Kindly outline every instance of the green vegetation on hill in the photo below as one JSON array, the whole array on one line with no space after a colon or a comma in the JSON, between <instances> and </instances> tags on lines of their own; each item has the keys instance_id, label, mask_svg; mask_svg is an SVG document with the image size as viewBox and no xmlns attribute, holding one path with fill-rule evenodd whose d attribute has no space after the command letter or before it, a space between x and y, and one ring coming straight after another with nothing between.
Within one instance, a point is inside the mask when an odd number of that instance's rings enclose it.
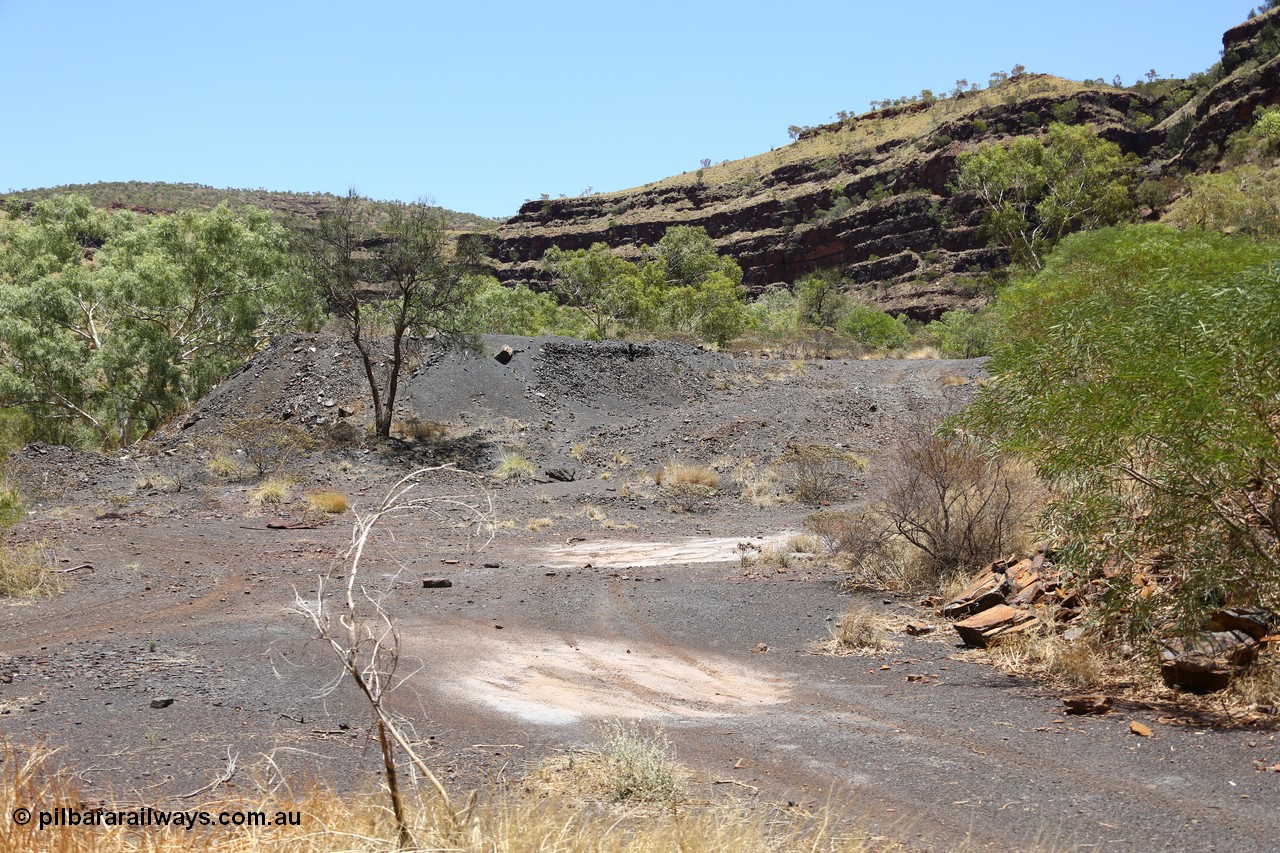
<instances>
[{"instance_id":1,"label":"green vegetation on hill","mask_svg":"<svg viewBox=\"0 0 1280 853\"><path fill-rule=\"evenodd\" d=\"M224 203L233 210L256 208L291 218L314 219L320 211L335 208L341 197L329 193L315 192L291 192L226 188L222 189L198 184L130 181L66 185L50 188L20 190L8 193L4 198L26 202L76 195L86 198L96 207L123 207L148 212L162 213L186 210L211 210ZM481 231L495 228L500 220L439 208L435 208L445 219L450 229L458 231ZM390 209L402 206L397 202L372 202L385 215Z\"/></svg>"},{"instance_id":2,"label":"green vegetation on hill","mask_svg":"<svg viewBox=\"0 0 1280 853\"><path fill-rule=\"evenodd\" d=\"M639 264L626 260L601 243L578 251L549 250L545 261L554 274L553 294L539 294L524 286L503 287L490 277L481 282L472 320L479 332L512 334L566 334L599 339L642 332L688 334L723 345L750 326L740 268L731 259L720 256L703 228L673 227L653 247L645 247Z\"/></svg>"},{"instance_id":3,"label":"green vegetation on hill","mask_svg":"<svg viewBox=\"0 0 1280 853\"><path fill-rule=\"evenodd\" d=\"M1092 128L1052 123L1044 140L1028 137L1015 138L1008 146L987 145L960 156L958 189L975 193L986 208L983 228L992 240L1007 249L1012 260L1036 270L1042 267L1044 251L1070 232L1115 224L1131 218L1136 208L1131 189L1138 158L1124 155L1118 145L1101 138Z\"/></svg>"}]
</instances>

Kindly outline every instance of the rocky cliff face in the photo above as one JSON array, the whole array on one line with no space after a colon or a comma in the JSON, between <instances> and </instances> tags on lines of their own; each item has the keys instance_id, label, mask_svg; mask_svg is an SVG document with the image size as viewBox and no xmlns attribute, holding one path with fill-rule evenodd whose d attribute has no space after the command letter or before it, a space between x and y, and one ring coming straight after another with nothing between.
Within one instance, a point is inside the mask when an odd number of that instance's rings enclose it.
<instances>
[{"instance_id":1,"label":"rocky cliff face","mask_svg":"<svg viewBox=\"0 0 1280 853\"><path fill-rule=\"evenodd\" d=\"M1142 158L1153 176L1172 166L1212 159L1227 136L1247 121L1257 103L1275 103L1277 66L1274 61L1245 75L1233 74L1164 122L1150 124L1182 90L1168 86L1158 95L1031 74L1019 75L998 88L874 112L803 132L793 144L746 160L727 162L623 192L528 202L487 241L500 281L544 287L548 279L539 262L547 248L580 249L601 241L629 255L658 240L671 225L704 226L721 250L740 262L749 291L756 292L773 283L791 283L812 270L838 266L868 301L888 311L927 321L956 307L975 307L987 298L981 276L1007 260L978 233L982 212L973 198L951 192L958 155L977 146L1045 130L1052 121L1095 124L1103 135ZM1256 20L1227 33L1229 54L1243 67L1268 33L1267 20ZM1182 118L1185 141L1171 163L1165 145L1175 118ZM1274 11L1260 18L1279 20Z\"/></svg>"},{"instance_id":2,"label":"rocky cliff face","mask_svg":"<svg viewBox=\"0 0 1280 853\"><path fill-rule=\"evenodd\" d=\"M1175 115L1166 124L1172 128L1180 118L1191 127L1185 140L1168 164L1169 170L1180 171L1212 169L1223 153L1229 136L1252 122L1257 108L1280 104L1280 7L1266 12L1226 32L1223 36L1223 67L1227 75L1207 92L1201 100L1189 105L1184 115Z\"/></svg>"}]
</instances>

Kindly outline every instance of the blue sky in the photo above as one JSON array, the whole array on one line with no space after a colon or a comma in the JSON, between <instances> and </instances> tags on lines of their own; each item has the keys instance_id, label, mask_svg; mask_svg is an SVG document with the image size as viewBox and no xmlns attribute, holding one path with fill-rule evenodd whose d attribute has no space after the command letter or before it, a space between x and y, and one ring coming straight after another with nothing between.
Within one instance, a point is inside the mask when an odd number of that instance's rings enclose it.
<instances>
[{"instance_id":1,"label":"blue sky","mask_svg":"<svg viewBox=\"0 0 1280 853\"><path fill-rule=\"evenodd\" d=\"M0 138L0 190L108 180L166 180L235 187L342 192L352 185L368 196L408 200L427 197L446 207L493 216L513 215L524 199L634 186L697 167L700 159L735 159L787 144L788 125L827 122L838 110L865 111L871 100L951 88L958 77L978 82L1015 65L1072 78L1120 76L1129 84L1152 68L1169 77L1204 70L1219 58L1221 32L1244 19L1253 3L1234 0L1083 0L1054 4L1022 2L717 2L471 2L223 0L208 2L0 0L0 33L9 83Z\"/></svg>"}]
</instances>

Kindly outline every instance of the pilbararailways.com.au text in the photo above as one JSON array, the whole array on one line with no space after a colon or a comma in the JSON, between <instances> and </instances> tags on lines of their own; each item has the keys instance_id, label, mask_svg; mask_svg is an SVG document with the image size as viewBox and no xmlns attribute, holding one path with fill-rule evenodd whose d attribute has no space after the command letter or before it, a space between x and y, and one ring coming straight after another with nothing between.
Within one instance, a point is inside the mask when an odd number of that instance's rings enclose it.
<instances>
[{"instance_id":1,"label":"pilbararailways.com.au text","mask_svg":"<svg viewBox=\"0 0 1280 853\"><path fill-rule=\"evenodd\" d=\"M197 811L168 811L144 807L128 810L55 808L50 810L35 810L19 807L10 815L13 822L19 825L35 824L35 829L42 830L54 828L106 826L113 827L160 828L170 826L191 830L197 827L244 827L301 826L302 811L265 812L248 810L219 812Z\"/></svg>"}]
</instances>

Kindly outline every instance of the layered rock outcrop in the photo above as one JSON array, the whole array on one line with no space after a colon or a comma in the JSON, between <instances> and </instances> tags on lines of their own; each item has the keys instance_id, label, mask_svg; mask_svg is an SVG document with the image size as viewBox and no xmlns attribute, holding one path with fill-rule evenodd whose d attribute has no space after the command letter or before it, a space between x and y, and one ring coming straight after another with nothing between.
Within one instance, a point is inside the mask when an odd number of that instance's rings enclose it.
<instances>
[{"instance_id":1,"label":"layered rock outcrop","mask_svg":"<svg viewBox=\"0 0 1280 853\"><path fill-rule=\"evenodd\" d=\"M1187 102L1192 87L1168 87L1158 95L1092 83L1075 83L1044 75L1022 74L996 88L882 110L802 131L791 145L752 158L710 166L630 190L593 196L532 201L486 239L499 281L543 287L549 280L539 261L548 248L581 249L599 241L632 255L676 225L704 226L720 250L740 262L749 291L756 292L773 283L789 283L814 270L838 267L867 301L893 313L927 321L956 307L976 307L990 295L982 288L983 275L1007 261L979 232L982 212L974 198L953 192L958 156L977 146L1045 130L1052 121L1093 124L1107 138L1142 158L1148 175L1158 176L1173 168L1191 168L1219 155L1227 136L1247 123L1257 105L1277 102L1279 65L1249 59L1269 39L1269 21L1280 21L1280 9L1231 30L1223 40L1237 68L1209 92L1200 94L1166 121L1152 124L1151 117L1166 114L1174 97ZM1176 153L1165 147L1174 118L1183 119Z\"/></svg>"}]
</instances>

